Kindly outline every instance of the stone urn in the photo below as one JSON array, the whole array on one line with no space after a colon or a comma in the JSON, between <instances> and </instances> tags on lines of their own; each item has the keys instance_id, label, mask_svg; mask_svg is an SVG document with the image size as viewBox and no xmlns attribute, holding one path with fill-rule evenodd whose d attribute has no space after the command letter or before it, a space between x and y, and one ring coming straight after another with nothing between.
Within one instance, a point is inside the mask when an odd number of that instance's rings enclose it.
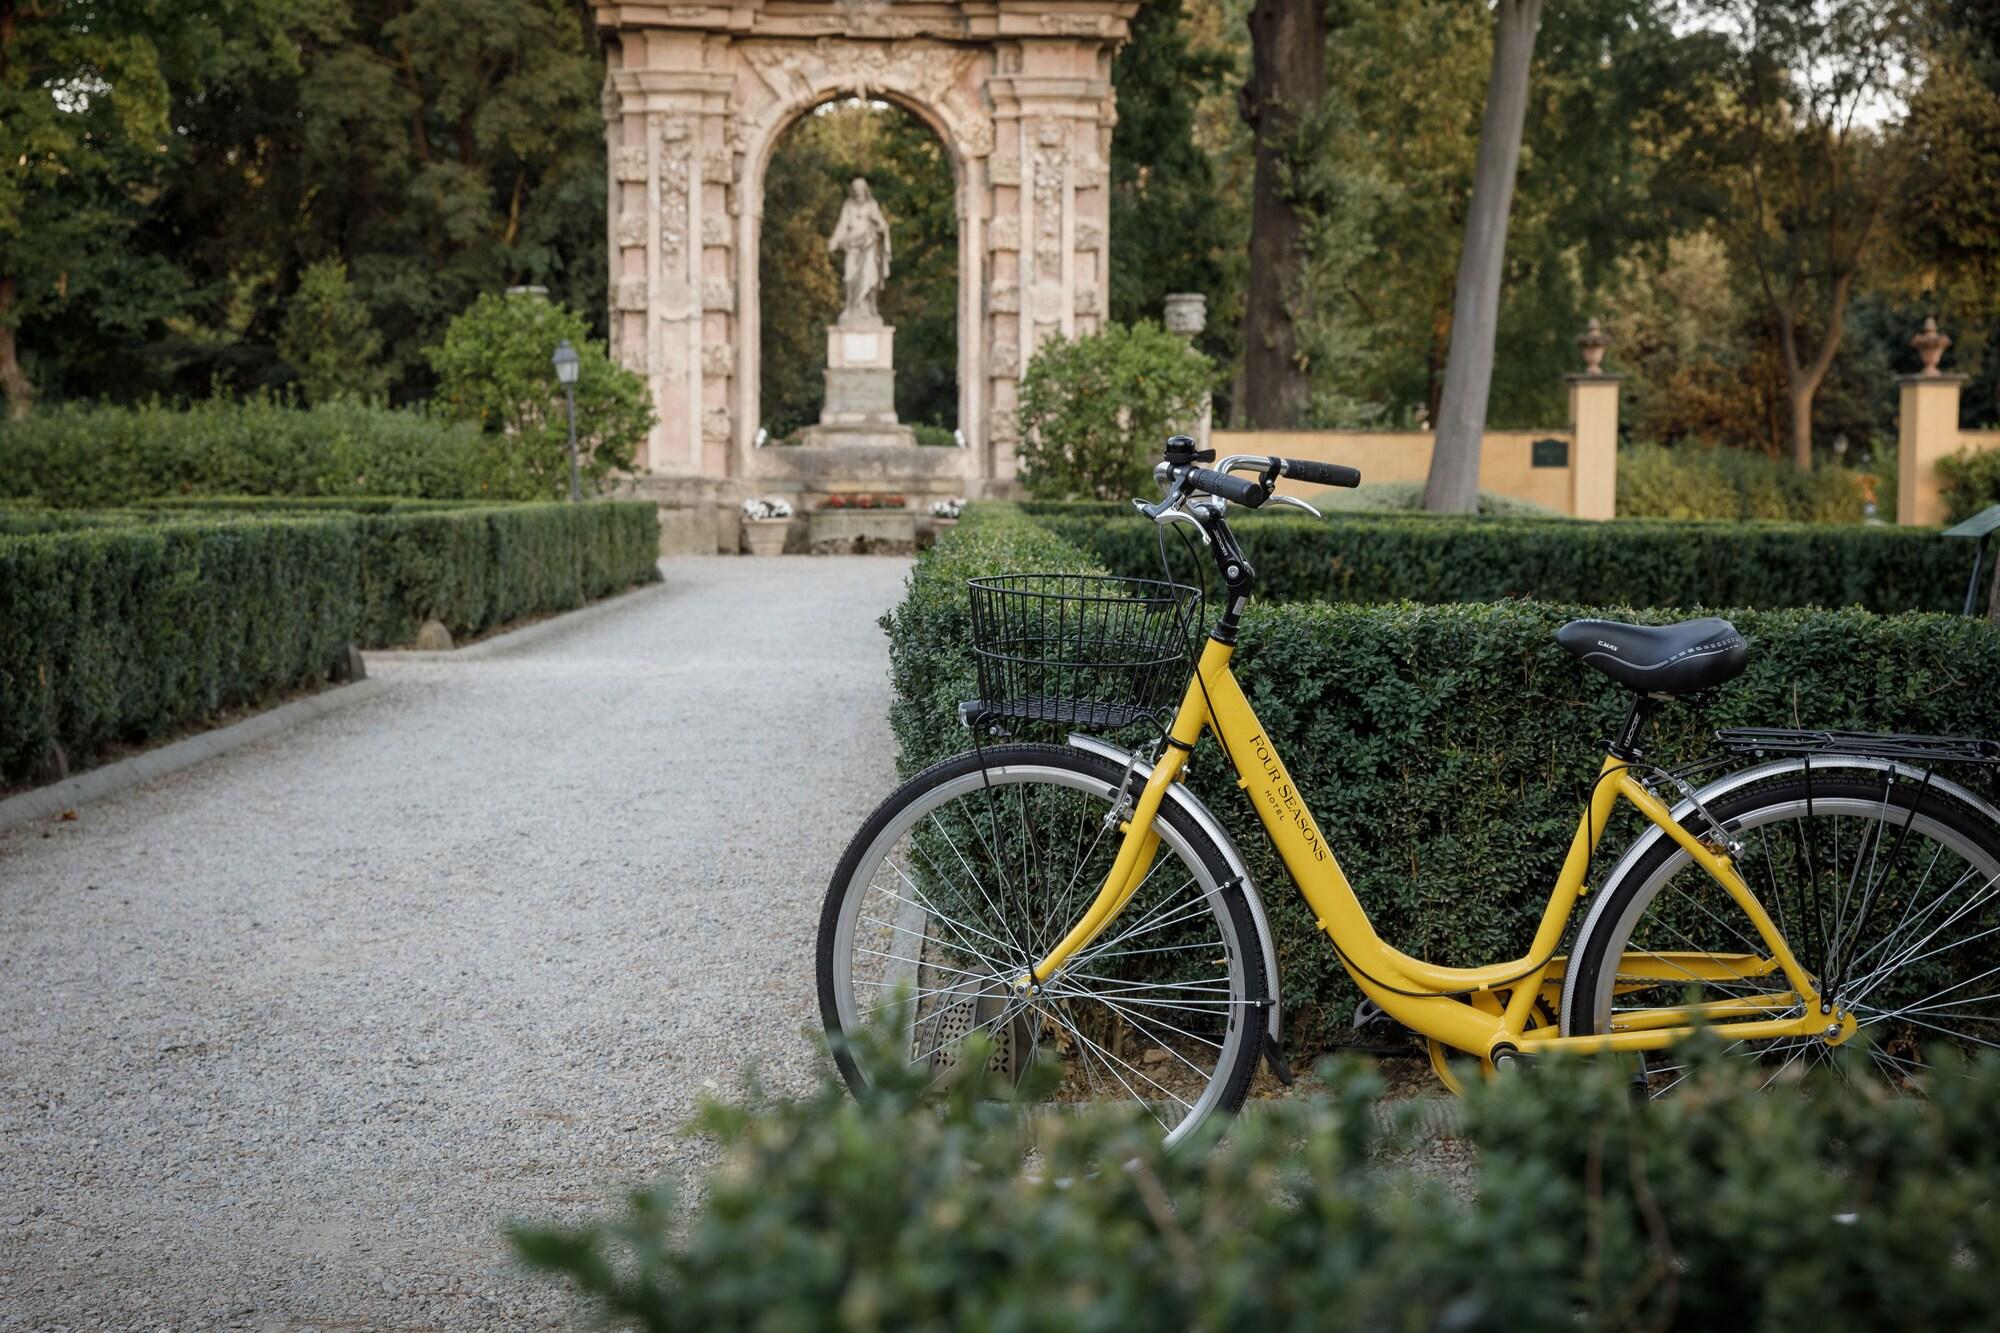
<instances>
[{"instance_id":1,"label":"stone urn","mask_svg":"<svg viewBox=\"0 0 2000 1333\"><path fill-rule=\"evenodd\" d=\"M1936 377L1940 375L1939 364L1943 354L1952 344L1952 339L1939 330L1935 317L1927 317L1922 330L1911 338L1911 346L1918 352L1922 366L1920 374L1926 377Z\"/></svg>"},{"instance_id":2,"label":"stone urn","mask_svg":"<svg viewBox=\"0 0 2000 1333\"><path fill-rule=\"evenodd\" d=\"M785 548L791 524L790 518L746 518L742 524L743 542L748 553L754 556L772 556L782 554Z\"/></svg>"}]
</instances>

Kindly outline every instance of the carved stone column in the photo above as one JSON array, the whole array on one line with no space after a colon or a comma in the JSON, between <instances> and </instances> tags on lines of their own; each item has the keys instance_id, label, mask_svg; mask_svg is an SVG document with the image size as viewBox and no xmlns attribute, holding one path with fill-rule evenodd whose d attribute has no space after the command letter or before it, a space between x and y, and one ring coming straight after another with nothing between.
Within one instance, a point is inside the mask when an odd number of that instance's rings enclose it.
<instances>
[{"instance_id":1,"label":"carved stone column","mask_svg":"<svg viewBox=\"0 0 2000 1333\"><path fill-rule=\"evenodd\" d=\"M990 168L993 185L993 271L988 301L989 389L988 437L992 442L992 475L1003 481L1014 474L1019 379L1035 349L1050 337L1073 337L1098 331L1108 305L1106 251L1109 227L1109 143L1116 110L1107 72L1115 41L1112 16L1104 13L1043 14L1015 41L1002 43L989 89L995 107L996 147Z\"/></svg>"}]
</instances>

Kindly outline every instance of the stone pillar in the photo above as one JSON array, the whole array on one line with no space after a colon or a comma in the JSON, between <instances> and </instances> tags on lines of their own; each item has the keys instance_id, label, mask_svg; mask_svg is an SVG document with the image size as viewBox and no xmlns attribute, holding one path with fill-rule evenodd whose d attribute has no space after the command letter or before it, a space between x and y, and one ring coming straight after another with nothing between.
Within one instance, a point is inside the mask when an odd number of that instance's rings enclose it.
<instances>
[{"instance_id":1,"label":"stone pillar","mask_svg":"<svg viewBox=\"0 0 2000 1333\"><path fill-rule=\"evenodd\" d=\"M995 149L989 164L993 221L989 235L993 264L988 301L988 414L993 476L1003 480L1014 476L1019 378L1034 350L1046 339L1096 333L1108 305L1109 142L1116 115L1108 68L1116 34L1106 14L1042 15L1031 30L1025 20L1008 23L1017 39L998 44L997 71L988 84L994 107Z\"/></svg>"},{"instance_id":2,"label":"stone pillar","mask_svg":"<svg viewBox=\"0 0 2000 1333\"><path fill-rule=\"evenodd\" d=\"M865 325L834 324L827 327L828 346L824 404L819 426L801 431L803 445L915 446L915 431L898 423L894 395L894 327L878 322Z\"/></svg>"},{"instance_id":3,"label":"stone pillar","mask_svg":"<svg viewBox=\"0 0 2000 1333\"><path fill-rule=\"evenodd\" d=\"M1190 345L1205 330L1206 314L1206 295L1199 293L1169 293L1164 297L1163 320L1165 329ZM1188 432L1194 436L1202 449L1210 446L1212 435L1212 394L1204 392L1199 417Z\"/></svg>"},{"instance_id":4,"label":"stone pillar","mask_svg":"<svg viewBox=\"0 0 2000 1333\"><path fill-rule=\"evenodd\" d=\"M1616 482L1620 375L1605 373L1602 367L1609 340L1595 316L1575 341L1585 365L1583 373L1564 376L1568 391L1572 450L1570 473L1570 512L1581 519L1606 520L1616 517Z\"/></svg>"},{"instance_id":5,"label":"stone pillar","mask_svg":"<svg viewBox=\"0 0 2000 1333\"><path fill-rule=\"evenodd\" d=\"M1952 339L1939 332L1933 317L1911 341L1924 363L1920 373L1899 377L1899 415L1897 523L1903 525L1939 525L1948 515L1936 470L1937 461L1956 452L1961 448L1960 402L1964 376L1939 372L1938 363Z\"/></svg>"},{"instance_id":6,"label":"stone pillar","mask_svg":"<svg viewBox=\"0 0 2000 1333\"><path fill-rule=\"evenodd\" d=\"M1577 517L1603 521L1616 516L1616 487L1620 376L1603 372L1565 375L1568 392L1572 449L1570 485L1571 513Z\"/></svg>"},{"instance_id":7,"label":"stone pillar","mask_svg":"<svg viewBox=\"0 0 2000 1333\"><path fill-rule=\"evenodd\" d=\"M714 478L730 474L732 348L737 311L732 219L740 206L733 189L740 169L740 144L730 109L730 78L701 69L702 50L696 36L673 31L645 45L621 43L613 48L607 103L619 111L612 126L611 309L613 350L620 363L647 376L659 416L646 448L645 467L656 475ZM632 62L641 50L651 62L642 66Z\"/></svg>"}]
</instances>

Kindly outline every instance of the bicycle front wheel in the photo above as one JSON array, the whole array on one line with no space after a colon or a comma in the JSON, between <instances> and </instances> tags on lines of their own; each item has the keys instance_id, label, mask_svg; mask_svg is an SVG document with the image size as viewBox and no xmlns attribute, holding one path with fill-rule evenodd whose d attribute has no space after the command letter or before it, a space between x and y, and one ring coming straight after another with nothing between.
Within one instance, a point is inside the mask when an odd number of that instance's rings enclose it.
<instances>
[{"instance_id":1,"label":"bicycle front wheel","mask_svg":"<svg viewBox=\"0 0 2000 1333\"><path fill-rule=\"evenodd\" d=\"M1742 850L1733 857L1738 872L1764 905L1826 1002L1854 1015L1875 1076L1897 1091L1920 1091L1931 1073L1926 1053L1943 1043L1969 1052L2000 1047L2000 831L1978 811L1940 789L1886 770L1879 776L1789 774L1722 799L1709 810ZM1609 887L1585 920L1565 986L1562 1021L1566 1035L1612 1032L1631 1011L1684 1004L1692 992L1702 1001L1748 1000L1774 1018L1802 1012L1781 1002L1791 988L1741 909L1678 845L1664 838ZM1834 1048L1819 1035L1735 1043L1727 1049L1765 1062L1773 1082L1791 1070L1829 1061ZM1656 1056L1649 1065L1649 1083L1656 1093L1678 1084L1686 1070ZM1749 961L1738 976L1720 979L1692 959L1716 954ZM1696 812L1684 826L1703 834L1708 826Z\"/></svg>"},{"instance_id":2,"label":"bicycle front wheel","mask_svg":"<svg viewBox=\"0 0 2000 1333\"><path fill-rule=\"evenodd\" d=\"M1112 1102L1144 1107L1171 1146L1213 1114L1241 1106L1261 1048L1266 996L1260 945L1244 895L1210 838L1169 803L1155 822L1161 846L1141 885L1110 925L1030 996L1012 987L1079 920L1107 876L1124 837L1120 827L1141 784L1116 764L1075 750L1043 745L1006 745L945 760L908 780L863 825L837 867L823 912L817 949L822 1016L841 1072L858 1094L872 1082L860 1053L889 1045L890 1055L940 1082L960 1075L967 1037L983 1036L990 1072L1017 1083L1032 1065L1045 1066L1040 1110ZM872 1024L877 1040L855 1041Z\"/></svg>"}]
</instances>

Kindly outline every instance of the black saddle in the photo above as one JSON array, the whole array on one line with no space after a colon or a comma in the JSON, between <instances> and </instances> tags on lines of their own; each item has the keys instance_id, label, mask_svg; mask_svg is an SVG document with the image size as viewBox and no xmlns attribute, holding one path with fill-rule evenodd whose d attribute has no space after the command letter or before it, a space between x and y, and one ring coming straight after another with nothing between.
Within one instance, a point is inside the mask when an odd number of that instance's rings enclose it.
<instances>
[{"instance_id":1,"label":"black saddle","mask_svg":"<svg viewBox=\"0 0 2000 1333\"><path fill-rule=\"evenodd\" d=\"M1746 662L1747 644L1735 627L1725 619L1710 617L1661 626L1641 626L1601 620L1576 620L1565 625L1555 633L1558 644L1627 688L1646 694L1684 694L1722 684L1740 674Z\"/></svg>"}]
</instances>

